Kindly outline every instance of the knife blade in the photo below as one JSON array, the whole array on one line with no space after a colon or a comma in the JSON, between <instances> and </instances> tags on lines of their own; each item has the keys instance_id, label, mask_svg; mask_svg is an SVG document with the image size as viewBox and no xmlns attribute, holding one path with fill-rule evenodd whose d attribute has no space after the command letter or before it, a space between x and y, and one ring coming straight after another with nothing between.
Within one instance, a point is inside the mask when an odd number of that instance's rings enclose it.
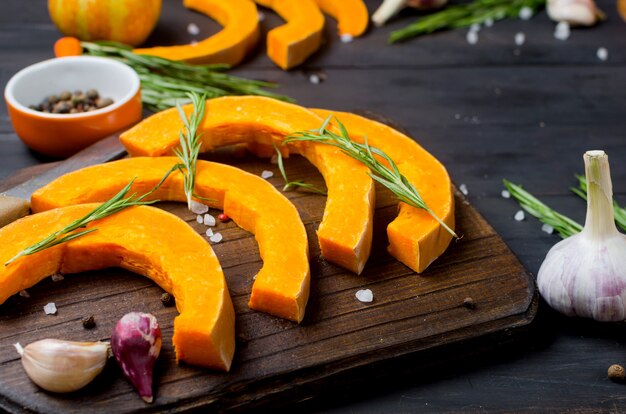
<instances>
[{"instance_id":1,"label":"knife blade","mask_svg":"<svg viewBox=\"0 0 626 414\"><path fill-rule=\"evenodd\" d=\"M67 173L89 166L94 165L121 158L126 152L119 140L120 133L117 133L101 140L84 149L55 166L42 174L35 176L28 180L0 194L0 228L28 214L30 207L30 198L33 192L57 178Z\"/></svg>"}]
</instances>

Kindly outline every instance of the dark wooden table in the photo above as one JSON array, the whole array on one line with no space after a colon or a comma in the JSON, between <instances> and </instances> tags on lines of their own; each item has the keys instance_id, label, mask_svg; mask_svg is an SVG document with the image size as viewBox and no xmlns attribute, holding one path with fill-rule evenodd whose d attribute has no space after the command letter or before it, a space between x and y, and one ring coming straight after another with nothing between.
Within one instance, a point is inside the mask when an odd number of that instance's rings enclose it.
<instances>
[{"instance_id":1,"label":"dark wooden table","mask_svg":"<svg viewBox=\"0 0 626 414\"><path fill-rule=\"evenodd\" d=\"M609 20L593 29L576 29L565 43L553 37L554 25L543 12L530 21L505 21L480 31L478 44L471 46L465 41L465 30L436 34L394 46L386 45L387 33L411 21L417 14L407 11L386 28L372 30L364 37L343 45L336 36L334 20L328 19L325 46L302 67L286 73L276 68L264 54L264 45L233 73L280 82L282 92L293 97L302 105L346 110L369 109L396 120L447 166L456 184L466 183L471 201L503 237L528 269L535 275L547 250L560 238L543 233L537 220L513 221L518 205L501 197L502 177L518 182L562 212L582 222L586 205L566 190L574 183L573 174L582 171L582 153L589 149L606 149L612 161L613 182L617 200L626 204L626 25L617 15L613 1L599 1ZM609 381L605 372L612 363L626 363L626 334L623 326L563 318L540 302L538 316L527 331L499 344L479 342L463 344L432 355L429 361L408 358L364 368L345 375L320 388L318 397L298 404L299 411L356 412L526 411L547 410L587 411L626 411L626 386ZM4 86L12 74L25 66L52 57L52 43L60 36L48 18L45 0L2 0L0 7L0 85ZM178 1L165 0L162 17L150 43L187 42L186 24L196 22L205 36L218 30L218 25L202 16L184 10ZM29 151L14 135L4 102L0 102L0 180L23 167L52 160ZM263 31L278 24L281 20L267 11ZM325 81L317 86L309 82L310 73L325 73ZM595 57L598 47L607 47L610 57L604 62ZM513 36L524 31L527 43L516 47ZM371 12L378 1L367 1Z\"/></svg>"}]
</instances>

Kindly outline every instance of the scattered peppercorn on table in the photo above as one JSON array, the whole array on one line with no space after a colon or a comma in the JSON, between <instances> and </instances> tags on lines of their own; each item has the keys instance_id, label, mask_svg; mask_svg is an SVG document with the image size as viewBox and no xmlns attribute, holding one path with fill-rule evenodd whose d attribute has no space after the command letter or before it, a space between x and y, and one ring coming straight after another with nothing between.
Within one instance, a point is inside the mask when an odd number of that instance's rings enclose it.
<instances>
[{"instance_id":1,"label":"scattered peppercorn on table","mask_svg":"<svg viewBox=\"0 0 626 414\"><path fill-rule=\"evenodd\" d=\"M208 217L190 212L183 203L165 202L156 205L186 221L215 250L235 312L234 359L229 373L178 363L172 340L177 309L152 280L115 268L47 279L0 304L0 408L10 411L73 412L88 404L94 411L181 410L203 407L208 410L264 408L281 411L382 412L569 410L626 410L623 385L609 380L607 370L612 364L626 364L626 347L618 327L558 316L537 298L533 275L558 236L546 234L531 216L517 222L518 204L502 196L502 177L524 184L526 189L581 223L584 218L584 203L564 191L581 171L583 151L603 148L610 156L615 197L624 204L625 142L626 26L610 1L597 2L609 19L594 29L572 31L567 42L554 38L554 26L543 12L529 21L503 21L474 33L469 44L466 30L442 33L391 46L387 45L388 33L413 21L418 14L404 13L383 28L371 28L361 37L339 37L343 27L329 15L333 1L315 2L324 5L323 45L302 64L285 73L265 53L265 45L250 53L232 74L280 83L278 92L313 110L321 120L332 110L342 122L368 137L387 129L364 124L344 112L387 122L416 141L435 158L418 158L400 168L429 183L421 168L439 161L457 188L454 192L455 230L461 236L437 259L418 274L386 251L389 243L405 243L386 227L398 216L397 199L377 184L370 256L359 275L323 257L316 232L325 217L326 196L298 190L283 191L284 181L276 164L266 158L221 151L201 156L207 160L241 168L284 195L297 209L307 235L311 282L304 320L299 323L248 308L256 274L264 267L261 257L278 263L279 256L269 256L271 234L255 240L253 220L217 218L222 211L211 207ZM118 369L107 368L91 385L75 394L61 397L43 391L27 379L12 344L24 345L46 338L86 341L109 340L115 321L130 311L150 312L158 318L163 334L163 346L155 368L153 406L144 404ZM0 78L5 86L9 76L31 63L52 57L52 44L60 36L48 17L45 0L5 0L0 20ZM164 0L161 21L143 48L199 42L220 30L220 24L171 0ZM27 150L14 134L4 106L0 107L0 192L48 168L50 160ZM282 159L290 181L302 180L319 188L337 191L342 182L331 182L303 157L295 155ZM270 30L286 22L260 0L259 39L266 39ZM253 151L269 156L274 148L247 143ZM353 215L349 206L333 212L335 220ZM366 0L370 16L380 2ZM191 22L201 29L195 35L185 30ZM162 224L149 219L142 225L157 228ZM0 288L17 282L0 278ZM54 302L55 316L43 311ZM82 322L91 316L89 330Z\"/></svg>"}]
</instances>

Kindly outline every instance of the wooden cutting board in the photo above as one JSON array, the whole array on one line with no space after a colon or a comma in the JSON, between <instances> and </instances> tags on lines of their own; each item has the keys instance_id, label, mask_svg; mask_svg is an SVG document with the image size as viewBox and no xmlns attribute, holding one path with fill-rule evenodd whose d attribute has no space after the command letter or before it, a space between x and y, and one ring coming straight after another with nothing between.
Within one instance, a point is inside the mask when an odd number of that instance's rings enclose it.
<instances>
[{"instance_id":1,"label":"wooden cutting board","mask_svg":"<svg viewBox=\"0 0 626 414\"><path fill-rule=\"evenodd\" d=\"M247 304L253 279L261 264L255 238L231 222L216 224L225 239L213 247L223 267L236 311L237 348L232 370L227 374L176 364L171 339L175 308L163 306L159 298L163 291L150 280L119 269L113 269L66 276L64 280L55 282L48 279L29 290L30 299L15 295L0 307L0 407L13 412L82 412L123 413L148 408L152 411L217 411L283 404L315 394L322 384L366 365L441 348L482 336L498 337L498 333L518 331L532 320L536 311L536 292L532 278L496 233L457 190L456 195L457 232L463 237L420 276L387 254L386 226L394 218L397 203L390 192L378 186L372 255L362 275L357 276L326 262L320 255L315 231L322 217L326 197L302 192L284 193L297 207L307 228L311 255L312 281L311 296L304 321L299 325L248 309ZM114 362L88 387L72 395L55 395L42 391L27 379L12 344L19 342L23 345L46 337L86 341L107 340L116 321L129 311L151 312L158 318L164 337L162 352L156 367L154 404L147 406L124 378ZM212 155L209 159L232 164L255 174L271 169L275 175L268 180L280 189L283 183L277 168L268 161L246 156L242 158L223 153ZM305 159L295 156L285 161L289 179L303 179L320 187L324 186L322 176ZM182 217L199 233L207 231L182 204L162 203L160 207ZM368 304L355 300L356 290L372 289L374 301ZM97 327L92 330L83 329L81 317L95 315ZM53 301L59 310L56 316L45 315L43 305ZM31 175L32 171L0 184L0 191ZM476 308L464 306L465 298L471 298Z\"/></svg>"}]
</instances>

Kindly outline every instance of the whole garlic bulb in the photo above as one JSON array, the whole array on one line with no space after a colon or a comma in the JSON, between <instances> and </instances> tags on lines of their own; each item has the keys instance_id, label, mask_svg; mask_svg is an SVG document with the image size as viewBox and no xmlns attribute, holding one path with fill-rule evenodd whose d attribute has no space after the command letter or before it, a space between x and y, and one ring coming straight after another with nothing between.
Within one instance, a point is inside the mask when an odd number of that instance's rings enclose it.
<instances>
[{"instance_id":1,"label":"whole garlic bulb","mask_svg":"<svg viewBox=\"0 0 626 414\"><path fill-rule=\"evenodd\" d=\"M52 339L44 339L30 344L23 348L19 343L14 345L21 356L22 365L30 379L42 388L48 391L59 393L73 392L87 385L104 369L109 353L109 344L101 342L77 342Z\"/></svg>"},{"instance_id":2,"label":"whole garlic bulb","mask_svg":"<svg viewBox=\"0 0 626 414\"><path fill-rule=\"evenodd\" d=\"M622 321L626 319L626 237L617 230L614 220L611 180L607 155L602 151L588 151L584 156L587 184L587 199L588 205L585 225L582 232L561 241L550 250L540 268L537 281L539 290L542 296L551 307L565 315L592 318L599 321Z\"/></svg>"}]
</instances>

